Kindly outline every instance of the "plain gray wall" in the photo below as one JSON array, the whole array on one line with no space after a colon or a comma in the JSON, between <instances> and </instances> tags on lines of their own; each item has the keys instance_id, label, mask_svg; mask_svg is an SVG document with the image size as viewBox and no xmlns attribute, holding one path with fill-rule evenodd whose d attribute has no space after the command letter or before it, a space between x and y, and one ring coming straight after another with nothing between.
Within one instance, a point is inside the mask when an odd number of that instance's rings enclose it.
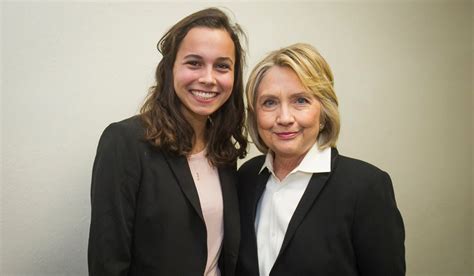
<instances>
[{"instance_id":1,"label":"plain gray wall","mask_svg":"<svg viewBox=\"0 0 474 276\"><path fill-rule=\"evenodd\" d=\"M87 275L86 254L90 213L89 191L92 164L99 136L108 124L136 114L149 86L153 84L153 74L160 57L154 46L162 34L179 19L199 9L211 6L228 7L247 32L249 39L248 73L250 68L269 51L297 42L308 42L318 48L333 69L342 119L342 130L338 147L341 153L370 162L389 172L393 181L398 204L405 222L408 275L474 275L473 263L474 231L473 147L474 129L473 64L474 10L472 1L404 1L272 2L144 3L109 2L1 2L1 105L0 124L1 186L0 223L1 275ZM248 157L258 154L253 146Z\"/></svg>"}]
</instances>

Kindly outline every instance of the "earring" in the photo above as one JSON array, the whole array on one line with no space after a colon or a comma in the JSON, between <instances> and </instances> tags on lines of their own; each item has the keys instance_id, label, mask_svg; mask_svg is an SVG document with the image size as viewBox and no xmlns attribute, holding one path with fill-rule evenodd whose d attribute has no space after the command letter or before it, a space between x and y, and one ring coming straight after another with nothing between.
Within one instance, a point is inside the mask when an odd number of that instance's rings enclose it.
<instances>
[{"instance_id":1,"label":"earring","mask_svg":"<svg viewBox=\"0 0 474 276\"><path fill-rule=\"evenodd\" d=\"M324 124L320 124L319 127L319 131L323 130L325 125Z\"/></svg>"}]
</instances>

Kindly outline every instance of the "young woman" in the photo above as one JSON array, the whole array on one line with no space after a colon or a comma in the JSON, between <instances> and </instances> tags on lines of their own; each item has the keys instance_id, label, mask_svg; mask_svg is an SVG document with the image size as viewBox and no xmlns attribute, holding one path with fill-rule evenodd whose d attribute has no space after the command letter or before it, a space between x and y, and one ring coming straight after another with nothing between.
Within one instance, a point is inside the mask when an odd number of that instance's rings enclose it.
<instances>
[{"instance_id":1,"label":"young woman","mask_svg":"<svg viewBox=\"0 0 474 276\"><path fill-rule=\"evenodd\" d=\"M152 87L140 115L110 125L103 133L99 143L93 169L91 197L92 201L92 212L88 253L89 275L234 275L240 236L235 173L237 157L245 157L247 143L243 131L244 116L242 70L245 55L238 36L243 34L239 26L231 23L225 13L215 8L210 8L191 14L174 25L159 41L158 48L163 56L156 69L156 85Z\"/></svg>"}]
</instances>

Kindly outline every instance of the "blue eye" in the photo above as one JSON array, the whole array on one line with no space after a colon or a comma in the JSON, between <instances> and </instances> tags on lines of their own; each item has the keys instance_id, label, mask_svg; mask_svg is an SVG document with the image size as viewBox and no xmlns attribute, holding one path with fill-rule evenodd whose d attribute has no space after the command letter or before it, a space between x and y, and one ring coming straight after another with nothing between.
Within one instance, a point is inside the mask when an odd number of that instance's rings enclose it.
<instances>
[{"instance_id":1,"label":"blue eye","mask_svg":"<svg viewBox=\"0 0 474 276\"><path fill-rule=\"evenodd\" d=\"M305 104L309 103L308 99L307 99L303 97L299 97L296 99L296 103L299 104Z\"/></svg>"},{"instance_id":2,"label":"blue eye","mask_svg":"<svg viewBox=\"0 0 474 276\"><path fill-rule=\"evenodd\" d=\"M276 101L272 99L268 99L264 101L262 105L265 107L271 107L275 105L276 105Z\"/></svg>"}]
</instances>

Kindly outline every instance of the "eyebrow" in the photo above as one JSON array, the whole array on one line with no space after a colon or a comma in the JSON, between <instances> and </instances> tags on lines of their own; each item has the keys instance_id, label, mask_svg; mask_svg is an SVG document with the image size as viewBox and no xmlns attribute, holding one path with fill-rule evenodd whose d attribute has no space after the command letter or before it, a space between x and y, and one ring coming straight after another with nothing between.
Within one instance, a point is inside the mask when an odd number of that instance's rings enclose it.
<instances>
[{"instance_id":1,"label":"eyebrow","mask_svg":"<svg viewBox=\"0 0 474 276\"><path fill-rule=\"evenodd\" d=\"M202 60L203 58L202 56L195 54L188 54L190 55L186 55L183 59L193 59L191 58ZM229 64L230 62L232 66L234 63L232 59L228 57L220 57L216 59L216 60L220 62L225 61L229 62Z\"/></svg>"},{"instance_id":2,"label":"eyebrow","mask_svg":"<svg viewBox=\"0 0 474 276\"><path fill-rule=\"evenodd\" d=\"M299 91L301 92L297 92L291 95L291 97L306 96L313 96L313 94L311 92L307 91Z\"/></svg>"},{"instance_id":3,"label":"eyebrow","mask_svg":"<svg viewBox=\"0 0 474 276\"><path fill-rule=\"evenodd\" d=\"M203 58L199 55L195 54L191 54L184 56L183 60L184 59L194 58L197 59L201 59Z\"/></svg>"},{"instance_id":4,"label":"eyebrow","mask_svg":"<svg viewBox=\"0 0 474 276\"><path fill-rule=\"evenodd\" d=\"M312 96L313 94L311 92L307 91L299 91L292 94L288 96L294 98L292 97L307 96ZM272 91L265 90L258 93L258 97L265 97L263 96L269 97L273 97L275 96L273 92L272 94Z\"/></svg>"},{"instance_id":5,"label":"eyebrow","mask_svg":"<svg viewBox=\"0 0 474 276\"><path fill-rule=\"evenodd\" d=\"M232 66L234 64L234 62L231 58L227 57L220 57L216 60L221 61L226 61L230 63L231 63Z\"/></svg>"}]
</instances>

